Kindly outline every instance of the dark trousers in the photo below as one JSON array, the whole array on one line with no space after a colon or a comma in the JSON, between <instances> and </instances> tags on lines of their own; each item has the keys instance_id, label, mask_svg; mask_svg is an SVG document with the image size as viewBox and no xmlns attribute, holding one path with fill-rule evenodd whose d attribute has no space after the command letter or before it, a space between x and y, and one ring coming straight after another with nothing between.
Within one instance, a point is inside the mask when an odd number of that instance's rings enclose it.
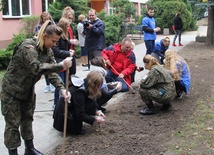
<instances>
[{"instance_id":1,"label":"dark trousers","mask_svg":"<svg viewBox=\"0 0 214 155\"><path fill-rule=\"evenodd\" d=\"M147 49L146 54L151 54L154 50L154 46L155 40L145 40L145 44Z\"/></svg>"},{"instance_id":2,"label":"dark trousers","mask_svg":"<svg viewBox=\"0 0 214 155\"><path fill-rule=\"evenodd\" d=\"M54 95L54 105L56 105L58 101L59 97L59 92L56 88L55 90ZM58 73L64 83L65 83L66 79L66 72L60 72Z\"/></svg>"},{"instance_id":3,"label":"dark trousers","mask_svg":"<svg viewBox=\"0 0 214 155\"><path fill-rule=\"evenodd\" d=\"M177 93L178 93L182 91L186 92L186 90L184 86L182 84L180 80L179 81L175 81L176 94Z\"/></svg>"},{"instance_id":4,"label":"dark trousers","mask_svg":"<svg viewBox=\"0 0 214 155\"><path fill-rule=\"evenodd\" d=\"M102 50L90 50L88 51L89 57L88 56L89 60L92 60L93 58L101 56L101 54Z\"/></svg>"},{"instance_id":5,"label":"dark trousers","mask_svg":"<svg viewBox=\"0 0 214 155\"><path fill-rule=\"evenodd\" d=\"M122 83L122 90L121 88L120 92L125 92L129 90L129 87L128 86L122 78L120 78L116 75L109 69L107 69L107 76L105 78L107 83L110 82L118 81Z\"/></svg>"},{"instance_id":6,"label":"dark trousers","mask_svg":"<svg viewBox=\"0 0 214 155\"><path fill-rule=\"evenodd\" d=\"M50 83L48 79L48 76L46 74L45 77L46 85L50 85Z\"/></svg>"},{"instance_id":7,"label":"dark trousers","mask_svg":"<svg viewBox=\"0 0 214 155\"><path fill-rule=\"evenodd\" d=\"M181 36L182 30L175 30L174 33L175 31L175 35L173 41L174 44L177 38L178 35L178 40L180 45L181 41Z\"/></svg>"}]
</instances>

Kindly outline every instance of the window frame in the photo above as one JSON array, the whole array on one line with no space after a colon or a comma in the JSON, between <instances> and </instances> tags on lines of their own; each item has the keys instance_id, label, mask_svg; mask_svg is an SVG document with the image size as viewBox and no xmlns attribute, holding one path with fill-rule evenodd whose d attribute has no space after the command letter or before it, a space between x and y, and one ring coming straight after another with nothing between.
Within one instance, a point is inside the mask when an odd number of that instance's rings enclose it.
<instances>
[{"instance_id":1,"label":"window frame","mask_svg":"<svg viewBox=\"0 0 214 155\"><path fill-rule=\"evenodd\" d=\"M53 4L56 0L51 0L51 1L54 1L51 3L50 1L50 0L45 0L43 1L45 1L44 6L45 9L44 10L42 5L42 13L44 11L48 11L48 5L51 4ZM42 4L43 6L43 2L42 0Z\"/></svg>"},{"instance_id":2,"label":"window frame","mask_svg":"<svg viewBox=\"0 0 214 155\"><path fill-rule=\"evenodd\" d=\"M114 15L115 14L115 10L117 10L113 7L112 6L112 2L111 1L107 2L109 3L108 6L108 15Z\"/></svg>"},{"instance_id":3,"label":"window frame","mask_svg":"<svg viewBox=\"0 0 214 155\"><path fill-rule=\"evenodd\" d=\"M12 13L12 5L11 0L7 0L8 2L8 6L9 8L8 9L9 15L4 15L3 13L3 9L2 12L2 18L22 18L27 16L31 16L32 14L31 4L31 0L28 0L29 7L28 5L29 9L29 15L23 15L23 9L22 0L19 0L20 12L20 16L13 16Z\"/></svg>"}]
</instances>

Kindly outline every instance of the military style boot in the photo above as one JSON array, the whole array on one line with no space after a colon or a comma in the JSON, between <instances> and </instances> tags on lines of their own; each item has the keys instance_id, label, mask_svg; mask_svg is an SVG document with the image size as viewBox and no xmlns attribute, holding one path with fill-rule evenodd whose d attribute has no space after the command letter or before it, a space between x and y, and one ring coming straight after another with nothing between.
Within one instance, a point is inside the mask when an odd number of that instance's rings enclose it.
<instances>
[{"instance_id":1,"label":"military style boot","mask_svg":"<svg viewBox=\"0 0 214 155\"><path fill-rule=\"evenodd\" d=\"M10 155L18 155L17 151L17 147L16 149L10 150L8 150L9 154Z\"/></svg>"},{"instance_id":2,"label":"military style boot","mask_svg":"<svg viewBox=\"0 0 214 155\"><path fill-rule=\"evenodd\" d=\"M156 113L156 110L154 105L152 101L150 102L146 102L144 101L147 106L148 107L142 109L142 111L141 109L139 113L143 115L151 115Z\"/></svg>"},{"instance_id":3,"label":"military style boot","mask_svg":"<svg viewBox=\"0 0 214 155\"><path fill-rule=\"evenodd\" d=\"M30 140L25 140L25 151L24 155L43 155L43 154L34 148L33 140L32 139Z\"/></svg>"}]
</instances>

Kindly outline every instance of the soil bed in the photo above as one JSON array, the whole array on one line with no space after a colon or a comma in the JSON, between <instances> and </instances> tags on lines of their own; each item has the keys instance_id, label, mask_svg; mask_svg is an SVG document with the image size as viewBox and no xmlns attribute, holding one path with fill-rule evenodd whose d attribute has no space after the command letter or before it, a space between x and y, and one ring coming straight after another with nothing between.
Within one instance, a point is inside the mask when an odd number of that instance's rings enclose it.
<instances>
[{"instance_id":1,"label":"soil bed","mask_svg":"<svg viewBox=\"0 0 214 155\"><path fill-rule=\"evenodd\" d=\"M184 95L181 100L174 100L172 103L172 108L166 112L160 110L157 114L149 116L142 116L138 113L141 108L146 106L145 105L140 98L139 94L136 90L136 94L127 93L123 95L123 98L117 101L118 103L107 107L107 115L106 123L99 126L94 125L94 126L85 125L86 134L82 136L75 136L67 135L66 148L66 155L72 154L97 155L101 154L106 155L114 154L115 155L135 155L139 154L144 155L178 155L196 154L199 155L209 155L214 154L214 142L213 137L214 133L212 129L214 122L214 108L213 104L214 94L213 96L214 89L213 78L214 72L213 67L214 59L213 55L214 47L206 47L203 43L191 42L178 53L187 60L190 68L192 77L192 83L190 91L188 95ZM61 145L51 151L48 155L57 155L61 154ZM136 85L133 89L137 90ZM209 113L209 117L205 114Z\"/></svg>"}]
</instances>

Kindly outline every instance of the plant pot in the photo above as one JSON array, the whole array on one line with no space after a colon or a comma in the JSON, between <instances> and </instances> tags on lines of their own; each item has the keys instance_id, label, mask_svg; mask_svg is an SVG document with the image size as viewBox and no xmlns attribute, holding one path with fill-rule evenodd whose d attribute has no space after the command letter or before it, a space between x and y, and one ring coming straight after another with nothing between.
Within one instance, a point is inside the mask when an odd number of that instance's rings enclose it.
<instances>
[{"instance_id":1,"label":"plant pot","mask_svg":"<svg viewBox=\"0 0 214 155\"><path fill-rule=\"evenodd\" d=\"M196 36L196 42L205 42L206 40L206 36Z\"/></svg>"}]
</instances>

